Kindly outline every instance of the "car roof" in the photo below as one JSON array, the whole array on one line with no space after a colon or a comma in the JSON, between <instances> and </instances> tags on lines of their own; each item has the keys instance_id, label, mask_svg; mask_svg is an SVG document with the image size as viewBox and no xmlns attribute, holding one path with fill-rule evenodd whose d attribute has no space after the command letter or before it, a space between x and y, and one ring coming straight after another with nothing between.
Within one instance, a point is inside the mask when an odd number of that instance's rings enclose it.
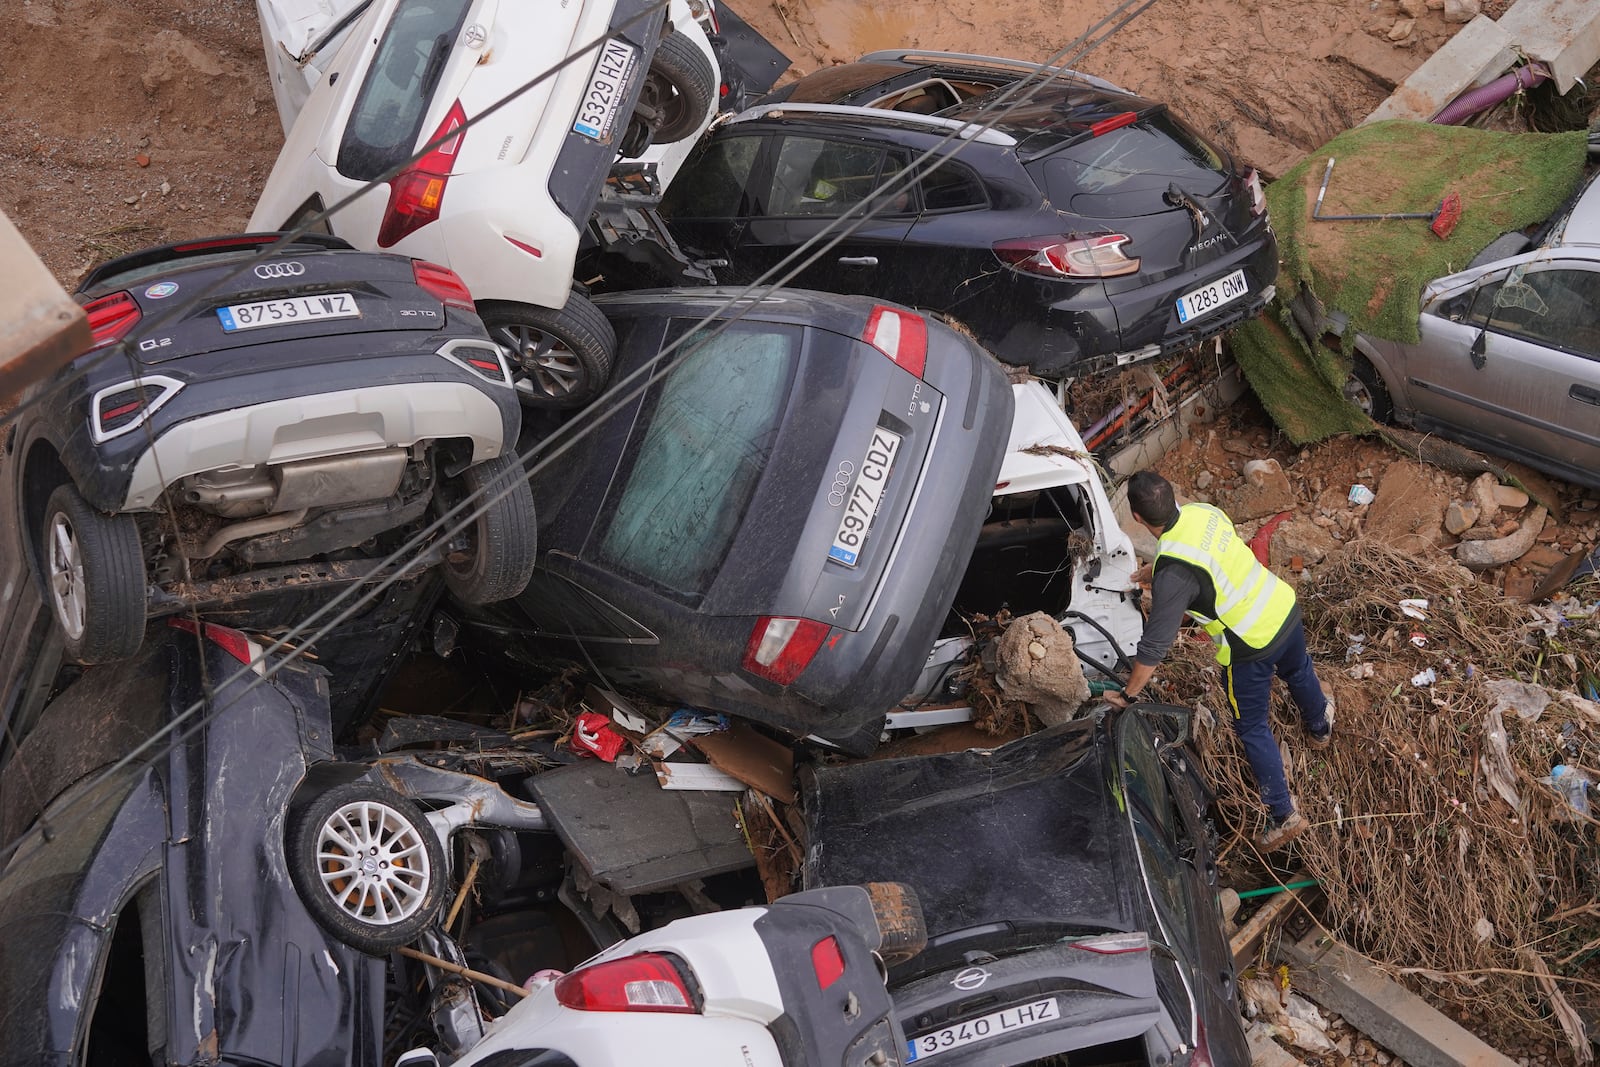
<instances>
[{"instance_id":1,"label":"car roof","mask_svg":"<svg viewBox=\"0 0 1600 1067\"><path fill-rule=\"evenodd\" d=\"M1095 930L1141 930L1143 919L1133 894L1128 824L1113 800L1108 780L1115 754L1103 716L1096 713L995 748L897 758L815 769L807 779L805 809L811 846L805 873L807 885L847 884L868 881L902 881L916 886L931 937L997 922L1067 923ZM980 849L969 858L950 852L949 841L991 842L1006 853ZM991 876L1000 867L1008 872L1004 879Z\"/></svg>"},{"instance_id":2,"label":"car roof","mask_svg":"<svg viewBox=\"0 0 1600 1067\"><path fill-rule=\"evenodd\" d=\"M986 120L975 122L936 115L922 115L863 106L807 103L757 105L728 120L723 129L759 120L795 119L819 124L834 125L870 133L894 133L949 138L952 134L965 140L1005 147L1016 145L1016 138L1011 132L985 128Z\"/></svg>"},{"instance_id":3,"label":"car roof","mask_svg":"<svg viewBox=\"0 0 1600 1067\"><path fill-rule=\"evenodd\" d=\"M1571 211L1561 227L1558 244L1562 246L1583 245L1600 245L1600 171L1597 171L1574 204Z\"/></svg>"}]
</instances>

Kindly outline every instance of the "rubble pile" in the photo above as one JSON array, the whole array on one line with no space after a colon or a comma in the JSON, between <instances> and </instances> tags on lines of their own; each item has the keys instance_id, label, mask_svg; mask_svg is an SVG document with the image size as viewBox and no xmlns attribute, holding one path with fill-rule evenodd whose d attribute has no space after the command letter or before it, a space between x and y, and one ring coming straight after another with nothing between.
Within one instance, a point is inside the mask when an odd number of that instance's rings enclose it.
<instances>
[{"instance_id":1,"label":"rubble pile","mask_svg":"<svg viewBox=\"0 0 1600 1067\"><path fill-rule=\"evenodd\" d=\"M1333 747L1320 751L1298 743L1292 708L1282 706L1277 729L1302 809L1315 827L1298 846L1301 868L1322 883L1330 931L1394 970L1481 1032L1539 1040L1556 1036L1559 1025L1580 1060L1588 1052L1578 1012L1595 997L1591 958L1600 942L1600 862L1585 788L1559 793L1551 768L1595 778L1600 765L1600 704L1593 699L1600 638L1600 579L1579 581L1558 604L1536 607L1512 601L1443 554L1421 554L1366 537L1343 545L1299 585L1308 633L1324 681L1336 693L1339 711ZM1197 737L1233 836L1223 853L1247 844L1261 808L1233 732L1216 724L1228 706L1207 647L1187 641L1175 649L1166 679L1174 692L1199 693Z\"/></svg>"}]
</instances>

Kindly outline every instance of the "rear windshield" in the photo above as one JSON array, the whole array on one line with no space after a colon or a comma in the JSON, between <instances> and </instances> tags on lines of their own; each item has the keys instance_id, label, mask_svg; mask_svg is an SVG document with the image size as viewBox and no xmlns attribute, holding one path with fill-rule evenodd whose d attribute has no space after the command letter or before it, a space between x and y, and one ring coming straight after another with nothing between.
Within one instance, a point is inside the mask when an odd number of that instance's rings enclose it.
<instances>
[{"instance_id":1,"label":"rear windshield","mask_svg":"<svg viewBox=\"0 0 1600 1067\"><path fill-rule=\"evenodd\" d=\"M1168 114L1157 112L1130 126L1082 139L1028 165L1027 170L1056 208L1094 217L1130 217L1165 209L1162 198L1172 183L1191 195L1202 196L1214 193L1225 183L1228 163L1222 155Z\"/></svg>"},{"instance_id":2,"label":"rear windshield","mask_svg":"<svg viewBox=\"0 0 1600 1067\"><path fill-rule=\"evenodd\" d=\"M692 335L676 365L653 390L622 465L620 492L615 493L598 554L607 562L682 598L698 598L708 590L737 534L778 435L800 349L801 329L766 323L736 323L713 337L707 329ZM687 330L689 320L678 320L668 339Z\"/></svg>"},{"instance_id":3,"label":"rear windshield","mask_svg":"<svg viewBox=\"0 0 1600 1067\"><path fill-rule=\"evenodd\" d=\"M338 168L341 173L356 180L371 180L409 159L416 145L421 126L472 0L403 0L393 15L358 94L339 149Z\"/></svg>"}]
</instances>

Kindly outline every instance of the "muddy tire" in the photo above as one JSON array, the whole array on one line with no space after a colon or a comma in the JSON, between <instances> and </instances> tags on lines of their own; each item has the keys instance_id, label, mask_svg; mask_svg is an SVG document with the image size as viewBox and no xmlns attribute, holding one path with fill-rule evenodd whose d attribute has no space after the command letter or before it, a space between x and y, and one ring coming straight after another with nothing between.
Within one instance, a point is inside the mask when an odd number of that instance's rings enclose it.
<instances>
[{"instance_id":1,"label":"muddy tire","mask_svg":"<svg viewBox=\"0 0 1600 1067\"><path fill-rule=\"evenodd\" d=\"M652 59L641 97L641 110L652 109L655 117L652 142L656 144L670 143L694 135L716 100L719 88L717 76L709 60L685 34L674 32L666 35L661 41Z\"/></svg>"},{"instance_id":2,"label":"muddy tire","mask_svg":"<svg viewBox=\"0 0 1600 1067\"><path fill-rule=\"evenodd\" d=\"M1388 424L1393 418L1393 405L1388 391L1375 367L1364 356L1354 355L1351 372L1342 389L1344 397L1375 422Z\"/></svg>"},{"instance_id":3,"label":"muddy tire","mask_svg":"<svg viewBox=\"0 0 1600 1067\"><path fill-rule=\"evenodd\" d=\"M45 599L62 634L67 658L83 665L109 663L134 655L142 644L146 623L146 574L136 521L130 515L105 515L88 504L71 483L58 486L49 497L37 537Z\"/></svg>"},{"instance_id":4,"label":"muddy tire","mask_svg":"<svg viewBox=\"0 0 1600 1067\"><path fill-rule=\"evenodd\" d=\"M584 406L596 398L609 382L616 337L609 321L587 297L575 292L561 310L509 302L481 301L476 305L493 340L508 350L515 388L523 405L534 408L572 409Z\"/></svg>"},{"instance_id":5,"label":"muddy tire","mask_svg":"<svg viewBox=\"0 0 1600 1067\"><path fill-rule=\"evenodd\" d=\"M536 515L527 473L514 451L467 468L459 477L459 491L446 497L451 501L468 500L464 516L492 499L457 539L461 547L453 543L443 565L447 589L462 603L481 606L515 597L528 583L536 561Z\"/></svg>"},{"instance_id":6,"label":"muddy tire","mask_svg":"<svg viewBox=\"0 0 1600 1067\"><path fill-rule=\"evenodd\" d=\"M923 912L916 891L910 885L894 882L867 883L865 887L870 897L882 939L878 952L885 964L892 967L912 959L927 946L927 932Z\"/></svg>"},{"instance_id":7,"label":"muddy tire","mask_svg":"<svg viewBox=\"0 0 1600 1067\"><path fill-rule=\"evenodd\" d=\"M442 844L419 808L390 789L359 781L327 789L294 815L286 844L291 880L313 918L339 940L371 955L383 955L414 940L437 920L448 881Z\"/></svg>"}]
</instances>

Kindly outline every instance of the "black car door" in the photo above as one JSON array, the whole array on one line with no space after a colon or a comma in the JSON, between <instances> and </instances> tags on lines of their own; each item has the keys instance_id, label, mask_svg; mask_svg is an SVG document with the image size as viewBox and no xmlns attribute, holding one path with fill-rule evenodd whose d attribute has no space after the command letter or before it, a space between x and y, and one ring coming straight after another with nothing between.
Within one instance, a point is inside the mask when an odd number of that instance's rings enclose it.
<instances>
[{"instance_id":1,"label":"black car door","mask_svg":"<svg viewBox=\"0 0 1600 1067\"><path fill-rule=\"evenodd\" d=\"M773 136L762 165L753 176L744 206L749 214L733 255L728 281L744 283L764 276L796 286L845 293L867 293L904 303L911 292L904 285L907 272L901 244L917 214L912 191L899 182L886 194L877 191L908 163L909 153L878 142L794 133ZM819 254L779 266L802 246L814 240L832 246Z\"/></svg>"},{"instance_id":2,"label":"black car door","mask_svg":"<svg viewBox=\"0 0 1600 1067\"><path fill-rule=\"evenodd\" d=\"M728 267L715 269L718 281L740 282L743 273L735 255L749 210L749 187L768 138L760 132L743 132L737 125L706 138L689 155L666 189L658 210L673 237L692 257L728 260Z\"/></svg>"}]
</instances>

